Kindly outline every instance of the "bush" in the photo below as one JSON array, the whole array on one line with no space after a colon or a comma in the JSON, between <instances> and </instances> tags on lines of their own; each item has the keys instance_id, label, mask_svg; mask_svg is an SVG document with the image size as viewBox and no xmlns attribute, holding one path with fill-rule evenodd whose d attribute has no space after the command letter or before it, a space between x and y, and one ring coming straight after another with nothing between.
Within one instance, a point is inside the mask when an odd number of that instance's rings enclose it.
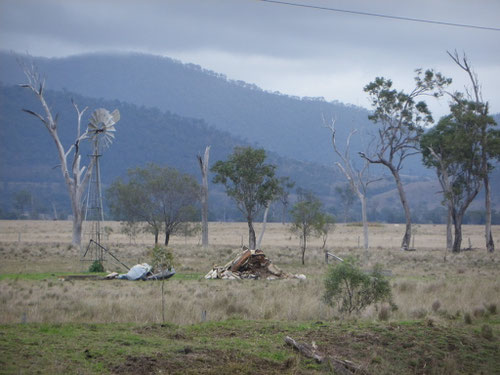
<instances>
[{"instance_id":1,"label":"bush","mask_svg":"<svg viewBox=\"0 0 500 375\"><path fill-rule=\"evenodd\" d=\"M99 260L95 260L90 266L89 268L89 272L104 272L104 269L103 265Z\"/></svg>"},{"instance_id":2,"label":"bush","mask_svg":"<svg viewBox=\"0 0 500 375\"><path fill-rule=\"evenodd\" d=\"M350 314L354 312L359 313L371 304L385 301L393 305L391 298L391 288L389 282L382 274L380 265L376 265L372 272L367 273L358 268L352 259L349 259L330 268L325 279L325 293L323 297L326 303L332 306L338 306L340 312Z\"/></svg>"},{"instance_id":3,"label":"bush","mask_svg":"<svg viewBox=\"0 0 500 375\"><path fill-rule=\"evenodd\" d=\"M165 246L157 245L151 250L152 265L155 271L158 272L164 270L171 269L173 266L173 253Z\"/></svg>"}]
</instances>

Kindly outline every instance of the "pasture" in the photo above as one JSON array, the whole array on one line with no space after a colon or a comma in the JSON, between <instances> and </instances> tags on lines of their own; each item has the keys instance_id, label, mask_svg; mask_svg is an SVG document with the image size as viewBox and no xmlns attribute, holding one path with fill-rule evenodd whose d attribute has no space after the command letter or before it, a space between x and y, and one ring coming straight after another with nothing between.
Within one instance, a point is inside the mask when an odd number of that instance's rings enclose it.
<instances>
[{"instance_id":1,"label":"pasture","mask_svg":"<svg viewBox=\"0 0 500 375\"><path fill-rule=\"evenodd\" d=\"M500 226L493 228L497 251L491 255L484 251L483 226L464 226L464 247L472 245L473 250L448 255L444 262L445 227L441 225L414 225L416 251L403 252L398 249L405 226L390 224L370 225L370 250L366 253L358 247L362 240L362 226L338 224L327 240L326 248L340 257L352 256L359 259L360 267L368 269L377 263L391 272L390 281L397 310L393 311L384 306L371 306L359 316L346 318L322 301L324 275L327 270L320 239L311 239L306 255L306 266L300 264L299 240L289 232L287 226L277 223L268 224L261 247L271 261L286 272L306 274L308 280L206 280L202 277L215 265L223 265L233 258L247 241L247 223L210 223L210 247L205 251L199 244L199 237L174 236L170 242L175 258L177 275L165 282L165 325L162 320L160 282L79 280L64 281L64 275L86 272L90 263L80 261L80 250L70 247L71 223L58 221L0 221L0 350L0 365L5 373L34 372L50 373L55 371L89 373L135 373L138 357L149 373L169 373L166 368L175 373L230 373L282 373L322 373L330 370L298 355L282 344L285 333L309 343L314 339L322 351L337 350L338 354L364 366L369 373L437 373L486 372L499 367L500 305ZM151 261L148 254L153 244L153 235L142 233L133 241L120 232L120 223L105 222L109 235L103 243L123 262L129 265ZM105 270L126 272L115 263L106 261ZM41 355L35 368L26 356ZM46 349L38 349L32 342L47 343ZM204 358L208 363L206 367L195 365ZM128 367L119 367L128 360L134 362ZM220 357L219 361L207 360L214 355ZM192 363L185 368L178 363ZM397 350L403 345L405 354Z\"/></svg>"}]
</instances>

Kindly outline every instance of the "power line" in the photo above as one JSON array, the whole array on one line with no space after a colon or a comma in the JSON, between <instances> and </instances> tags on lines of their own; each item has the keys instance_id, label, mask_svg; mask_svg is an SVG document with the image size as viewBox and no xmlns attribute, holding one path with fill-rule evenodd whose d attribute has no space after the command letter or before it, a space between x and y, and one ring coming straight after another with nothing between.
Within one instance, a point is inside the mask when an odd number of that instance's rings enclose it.
<instances>
[{"instance_id":1,"label":"power line","mask_svg":"<svg viewBox=\"0 0 500 375\"><path fill-rule=\"evenodd\" d=\"M483 30L492 31L500 31L500 28L481 26L468 24L464 24L440 21L407 17L389 15L385 14L374 13L334 8L317 6L298 3L294 3L282 1L272 0L259 0L259 1L281 5L291 6L305 8L309 8L313 9L344 13L367 16L399 20L432 24L442 25L447 26L459 27Z\"/></svg>"}]
</instances>

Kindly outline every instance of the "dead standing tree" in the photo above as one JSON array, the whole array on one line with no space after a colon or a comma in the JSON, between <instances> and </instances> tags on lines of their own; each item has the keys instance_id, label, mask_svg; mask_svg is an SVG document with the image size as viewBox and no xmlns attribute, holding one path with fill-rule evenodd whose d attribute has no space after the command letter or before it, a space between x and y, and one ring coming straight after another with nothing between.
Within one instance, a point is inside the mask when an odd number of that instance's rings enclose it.
<instances>
[{"instance_id":1,"label":"dead standing tree","mask_svg":"<svg viewBox=\"0 0 500 375\"><path fill-rule=\"evenodd\" d=\"M425 96L432 96L437 97L442 96L444 86L450 84L451 80L444 77L439 73L428 70L424 73L418 68L413 90L408 94L402 91L398 91L392 88L392 81L379 76L372 82L365 86L364 91L369 93L374 111L368 118L379 125L374 151L369 155L361 151L360 156L370 163L383 165L389 169L395 180L401 203L405 212L406 226L401 245L401 250L408 250L410 246L411 234L411 222L410 209L400 174L404 162L408 157L419 153L419 139L425 126L430 125L433 121L431 114L425 102L421 101L415 102L419 98Z\"/></svg>"},{"instance_id":2,"label":"dead standing tree","mask_svg":"<svg viewBox=\"0 0 500 375\"><path fill-rule=\"evenodd\" d=\"M350 158L350 142L351 138L357 131L356 129L351 131L347 138L345 150L343 154L339 151L336 142L335 118L331 120L330 124L325 123L327 122L323 118L324 125L332 132L332 143L334 150L339 157L341 161L335 163L347 179L351 189L358 197L361 203L364 244L364 249L367 250L369 246L368 224L367 217L367 201L366 194L368 185L376 180L367 181L365 174L368 169L369 164L368 160L364 159L364 164L362 170L356 170L352 165Z\"/></svg>"},{"instance_id":3,"label":"dead standing tree","mask_svg":"<svg viewBox=\"0 0 500 375\"><path fill-rule=\"evenodd\" d=\"M19 86L30 89L36 96L41 103L45 116L28 109L23 110L39 119L45 126L55 143L60 163L61 170L70 196L73 218L72 244L79 247L81 245L82 229L84 214L83 197L86 186L91 176L95 161L92 157L87 167L81 166L80 141L87 139L89 135L87 131L81 133L81 119L87 107L82 110L72 101L77 114L77 128L76 137L74 142L66 151L60 140L58 133L58 115L53 116L50 108L44 97L45 79L41 77L34 64L29 65L21 64L28 82ZM68 156L74 155L70 166L68 162Z\"/></svg>"},{"instance_id":4,"label":"dead standing tree","mask_svg":"<svg viewBox=\"0 0 500 375\"><path fill-rule=\"evenodd\" d=\"M210 146L207 146L203 158L199 154L197 157L201 171L202 175L201 199L202 211L202 244L203 248L207 248L209 244L208 233L208 172L209 158Z\"/></svg>"}]
</instances>

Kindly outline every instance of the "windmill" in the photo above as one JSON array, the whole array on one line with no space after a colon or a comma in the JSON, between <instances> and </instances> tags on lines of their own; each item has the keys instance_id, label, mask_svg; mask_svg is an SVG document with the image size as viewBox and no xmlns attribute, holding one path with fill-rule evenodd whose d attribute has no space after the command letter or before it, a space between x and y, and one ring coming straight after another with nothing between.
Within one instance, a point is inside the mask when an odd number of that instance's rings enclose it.
<instances>
[{"instance_id":1,"label":"windmill","mask_svg":"<svg viewBox=\"0 0 500 375\"><path fill-rule=\"evenodd\" d=\"M97 261L101 263L104 261L104 252L105 248L101 245L101 225L104 219L103 210L101 188L101 179L100 174L99 159L103 150L111 145L116 130L114 126L120 119L120 114L118 110L115 110L111 113L105 109L101 108L94 111L91 116L87 129L87 137L92 143L93 152L91 156L93 158L92 162L94 166L90 180L85 215L85 221L90 222L89 243L83 257L84 258L88 255L87 260L93 262Z\"/></svg>"}]
</instances>

